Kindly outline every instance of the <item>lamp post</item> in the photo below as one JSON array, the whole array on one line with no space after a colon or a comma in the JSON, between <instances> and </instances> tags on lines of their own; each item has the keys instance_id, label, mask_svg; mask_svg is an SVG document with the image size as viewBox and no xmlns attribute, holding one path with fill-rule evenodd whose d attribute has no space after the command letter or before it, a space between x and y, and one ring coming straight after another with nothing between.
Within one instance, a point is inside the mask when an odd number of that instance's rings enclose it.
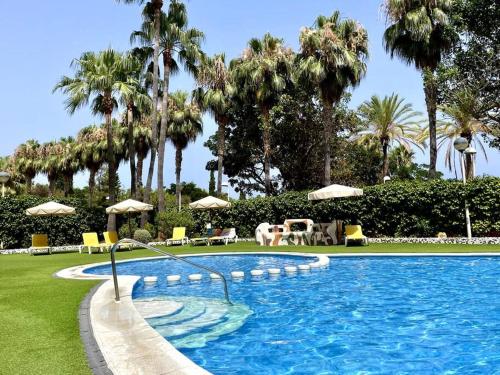
<instances>
[{"instance_id":1,"label":"lamp post","mask_svg":"<svg viewBox=\"0 0 500 375\"><path fill-rule=\"evenodd\" d=\"M460 152L460 161L463 183L465 187L466 183L466 179L465 164L464 160L465 156L465 152L470 148L469 143L467 139L463 137L458 137L454 142L454 148ZM468 239L472 238L470 218L469 208L468 205L467 200L465 200L465 209L466 223L467 235ZM475 154L475 150L472 147L472 149ZM468 154L472 154L470 151Z\"/></svg>"},{"instance_id":2,"label":"lamp post","mask_svg":"<svg viewBox=\"0 0 500 375\"><path fill-rule=\"evenodd\" d=\"M384 185L387 181L388 183L391 179L391 177L387 175L385 176L384 176L383 181Z\"/></svg>"},{"instance_id":3,"label":"lamp post","mask_svg":"<svg viewBox=\"0 0 500 375\"><path fill-rule=\"evenodd\" d=\"M229 199L229 183L227 181L223 181L221 185L222 185L222 189L223 191L226 190L227 199Z\"/></svg>"},{"instance_id":4,"label":"lamp post","mask_svg":"<svg viewBox=\"0 0 500 375\"><path fill-rule=\"evenodd\" d=\"M0 182L2 185L2 198L6 197L5 196L5 183L7 183L10 178L10 174L2 171L1 173L0 171Z\"/></svg>"}]
</instances>

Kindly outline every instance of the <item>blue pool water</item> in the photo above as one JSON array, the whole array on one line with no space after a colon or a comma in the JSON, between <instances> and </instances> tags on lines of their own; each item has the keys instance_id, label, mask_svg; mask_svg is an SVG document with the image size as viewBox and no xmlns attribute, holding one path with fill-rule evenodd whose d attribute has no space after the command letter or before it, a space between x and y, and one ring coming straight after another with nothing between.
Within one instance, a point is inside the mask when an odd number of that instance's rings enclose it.
<instances>
[{"instance_id":1,"label":"blue pool water","mask_svg":"<svg viewBox=\"0 0 500 375\"><path fill-rule=\"evenodd\" d=\"M186 356L216 375L239 374L500 374L500 257L350 257L346 258L331 258L330 268L291 277L283 275L275 280L267 279L252 281L249 276L242 282L229 281L230 294L233 301L246 306L252 312L238 329L200 347L180 349ZM134 289L133 297L137 299L194 296L215 299L222 298L222 284L208 280L195 284L184 281L178 286L167 286L165 279L166 274L181 274L186 281L188 273L200 272L174 260L152 260L119 264L118 273L146 276L157 275L159 279L157 287L145 286L141 280ZM307 263L316 260L286 256L243 255L239 256L197 256L189 259L219 270L227 275L234 270L262 269ZM93 274L110 274L109 265L88 270Z\"/></svg>"}]
</instances>

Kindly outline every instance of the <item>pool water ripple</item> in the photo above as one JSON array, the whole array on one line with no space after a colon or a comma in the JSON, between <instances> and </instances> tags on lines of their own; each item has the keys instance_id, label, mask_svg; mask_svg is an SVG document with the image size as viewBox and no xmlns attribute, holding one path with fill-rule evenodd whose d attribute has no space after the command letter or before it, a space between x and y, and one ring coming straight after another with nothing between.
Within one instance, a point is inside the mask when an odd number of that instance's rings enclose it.
<instances>
[{"instance_id":1,"label":"pool water ripple","mask_svg":"<svg viewBox=\"0 0 500 375\"><path fill-rule=\"evenodd\" d=\"M500 367L500 259L493 257L458 258L444 257L353 257L349 258L332 258L328 269L292 276L282 275L276 279L252 280L248 275L243 282L229 282L231 299L250 308L252 313L238 330L220 337L202 347L180 350L187 356L216 375L237 374L435 374L498 374ZM196 296L217 299L223 298L221 282L210 282L206 273L202 282L193 284L186 281L188 273L199 272L171 260L124 263L118 266L119 273L146 276L159 276L158 285L150 287L138 281L133 294L134 299L162 296ZM198 256L190 259L219 270L229 277L230 271L275 268L312 262L316 260L284 256L247 255L243 256ZM168 286L165 279L166 274L182 274L183 282L176 286ZM92 273L109 273L109 266L88 271Z\"/></svg>"}]
</instances>

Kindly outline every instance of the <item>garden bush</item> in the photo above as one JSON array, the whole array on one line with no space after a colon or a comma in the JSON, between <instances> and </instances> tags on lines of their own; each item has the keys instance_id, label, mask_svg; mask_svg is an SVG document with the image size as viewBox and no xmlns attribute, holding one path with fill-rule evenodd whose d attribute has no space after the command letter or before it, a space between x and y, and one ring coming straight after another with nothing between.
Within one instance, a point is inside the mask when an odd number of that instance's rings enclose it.
<instances>
[{"instance_id":1,"label":"garden bush","mask_svg":"<svg viewBox=\"0 0 500 375\"><path fill-rule=\"evenodd\" d=\"M152 236L150 232L148 230L144 229L136 229L133 235L133 239L139 242L147 244L147 243L151 242L152 238Z\"/></svg>"},{"instance_id":2,"label":"garden bush","mask_svg":"<svg viewBox=\"0 0 500 375\"><path fill-rule=\"evenodd\" d=\"M192 214L191 210L182 210L179 212L175 209L167 209L167 210L158 214L156 218L159 237L163 237L160 239L169 238L172 236L174 226L175 227L186 227L186 231L187 235L190 235L195 224Z\"/></svg>"},{"instance_id":3,"label":"garden bush","mask_svg":"<svg viewBox=\"0 0 500 375\"><path fill-rule=\"evenodd\" d=\"M413 181L392 182L364 188L364 195L360 197L336 199L314 202L307 201L307 192L291 192L272 197L258 197L251 199L233 202L232 209L212 210L212 223L214 227L235 227L240 237L253 237L255 229L261 222L268 222L272 224L282 223L287 218L309 218L316 222L328 222L334 219L341 219L349 223L361 222L363 230L367 235L375 237L388 236L408 236L421 237L434 236L439 232L446 232L448 236L462 236L466 235L464 206L466 197L469 202L472 226L474 236L500 235L500 178L475 178L464 187L461 182L453 180ZM193 211L195 223L194 231L201 233L209 219L207 211Z\"/></svg>"},{"instance_id":4,"label":"garden bush","mask_svg":"<svg viewBox=\"0 0 500 375\"><path fill-rule=\"evenodd\" d=\"M46 233L49 237L49 243L53 246L69 245L82 243L82 233L87 232L98 232L100 236L106 229L107 217L104 208L89 208L85 200L73 198L60 198L57 202L75 207L76 211L75 215L56 217L51 216L45 217L26 216L26 209L49 201L51 199L34 196L10 196L0 199L0 239L4 244L4 248L25 248L31 246L31 235L35 233Z\"/></svg>"}]
</instances>

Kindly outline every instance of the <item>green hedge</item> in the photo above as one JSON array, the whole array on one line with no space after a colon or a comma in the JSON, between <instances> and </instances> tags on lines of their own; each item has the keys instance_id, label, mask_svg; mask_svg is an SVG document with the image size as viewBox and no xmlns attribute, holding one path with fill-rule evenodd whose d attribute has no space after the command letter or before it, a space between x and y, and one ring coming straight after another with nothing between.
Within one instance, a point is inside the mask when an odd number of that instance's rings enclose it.
<instances>
[{"instance_id":1,"label":"green hedge","mask_svg":"<svg viewBox=\"0 0 500 375\"><path fill-rule=\"evenodd\" d=\"M469 199L473 236L500 236L500 178L490 178L477 178L464 187L462 183L454 180L439 180L419 182L414 181L402 182L393 181L389 183L365 188L363 197L326 200L314 203L307 201L307 192L292 192L269 198L261 197L240 201L234 201L232 209L212 211L212 222L215 227L236 227L240 237L253 237L255 229L261 222L268 222L272 224L281 223L287 218L310 218L316 222L328 222L333 219L342 219L348 222L360 222L366 234L373 237L390 236L412 236L419 237L434 236L439 232L445 232L450 236L465 236L465 215L464 211L465 197ZM208 218L208 212L196 211L193 214L196 224L194 229L201 233Z\"/></svg>"},{"instance_id":2,"label":"green hedge","mask_svg":"<svg viewBox=\"0 0 500 375\"><path fill-rule=\"evenodd\" d=\"M35 217L26 215L26 209L49 201L49 199L32 196L8 196L10 197L0 198L0 239L4 244L4 248L25 248L31 246L31 235L34 233L48 233L50 245L54 246L78 244L82 243L82 233L92 231L96 231L101 235L106 228L107 218L104 208L89 208L84 200L73 198L56 199L60 203L65 204L76 208L76 214L62 217Z\"/></svg>"}]
</instances>

